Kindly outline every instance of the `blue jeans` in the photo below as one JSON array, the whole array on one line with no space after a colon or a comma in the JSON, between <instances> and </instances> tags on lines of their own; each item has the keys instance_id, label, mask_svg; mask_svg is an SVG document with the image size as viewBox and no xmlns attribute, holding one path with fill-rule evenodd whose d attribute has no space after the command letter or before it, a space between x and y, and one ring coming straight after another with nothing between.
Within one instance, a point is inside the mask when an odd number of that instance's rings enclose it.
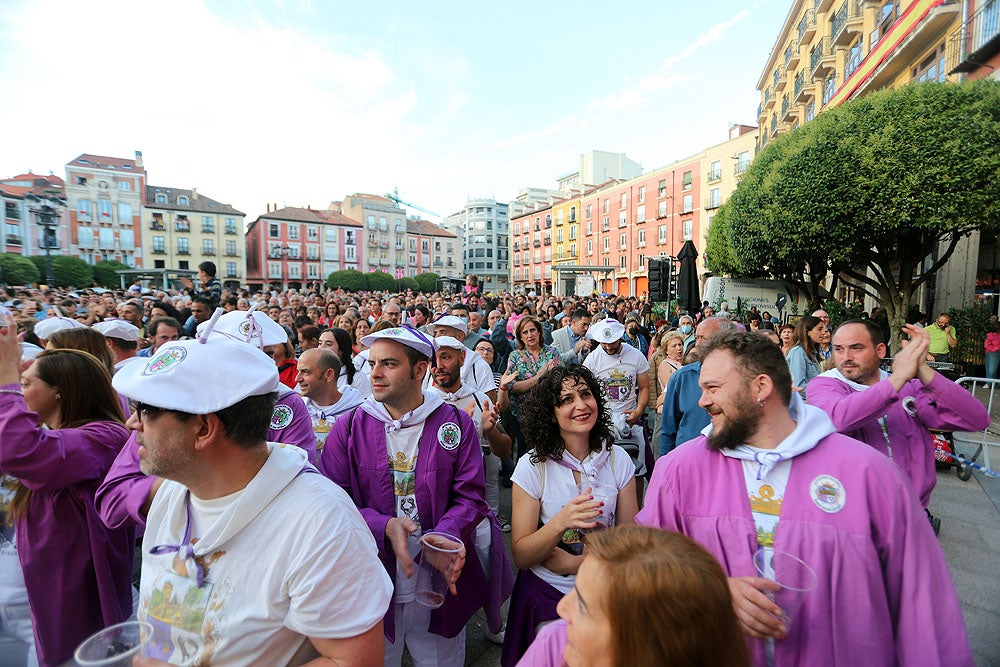
<instances>
[{"instance_id":1,"label":"blue jeans","mask_svg":"<svg viewBox=\"0 0 1000 667\"><path fill-rule=\"evenodd\" d=\"M986 352L985 365L986 377L992 379L998 379L998 370L1000 370L1000 352Z\"/></svg>"}]
</instances>

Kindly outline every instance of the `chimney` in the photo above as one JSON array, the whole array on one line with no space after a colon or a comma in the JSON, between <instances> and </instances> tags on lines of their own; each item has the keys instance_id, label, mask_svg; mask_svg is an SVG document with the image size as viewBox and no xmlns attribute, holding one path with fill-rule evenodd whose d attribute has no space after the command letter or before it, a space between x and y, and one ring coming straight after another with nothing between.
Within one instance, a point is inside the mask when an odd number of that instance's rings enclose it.
<instances>
[{"instance_id":1,"label":"chimney","mask_svg":"<svg viewBox=\"0 0 1000 667\"><path fill-rule=\"evenodd\" d=\"M143 159L141 151L135 150L135 166L141 168L143 167Z\"/></svg>"},{"instance_id":2,"label":"chimney","mask_svg":"<svg viewBox=\"0 0 1000 667\"><path fill-rule=\"evenodd\" d=\"M196 188L192 188L191 191L191 198L192 200L196 200L198 198L198 194Z\"/></svg>"},{"instance_id":3,"label":"chimney","mask_svg":"<svg viewBox=\"0 0 1000 667\"><path fill-rule=\"evenodd\" d=\"M266 205L267 211L265 212L270 213L270 203L267 203Z\"/></svg>"}]
</instances>

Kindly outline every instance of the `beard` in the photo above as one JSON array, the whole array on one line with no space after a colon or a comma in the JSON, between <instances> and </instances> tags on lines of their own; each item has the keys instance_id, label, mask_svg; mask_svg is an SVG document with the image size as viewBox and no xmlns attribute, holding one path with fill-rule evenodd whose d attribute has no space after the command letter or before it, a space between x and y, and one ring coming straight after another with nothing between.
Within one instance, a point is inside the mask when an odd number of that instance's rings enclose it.
<instances>
[{"instance_id":1,"label":"beard","mask_svg":"<svg viewBox=\"0 0 1000 667\"><path fill-rule=\"evenodd\" d=\"M743 399L739 404L725 412L725 421L723 425L716 425L708 436L708 446L712 451L731 450L745 443L757 432L761 418L761 413L754 402L749 399Z\"/></svg>"}]
</instances>

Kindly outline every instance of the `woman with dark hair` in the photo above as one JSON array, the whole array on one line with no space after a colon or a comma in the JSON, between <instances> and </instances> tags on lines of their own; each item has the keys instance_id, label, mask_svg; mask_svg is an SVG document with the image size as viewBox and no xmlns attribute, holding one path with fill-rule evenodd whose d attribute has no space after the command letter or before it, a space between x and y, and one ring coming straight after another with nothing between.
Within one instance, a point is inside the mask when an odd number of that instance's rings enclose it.
<instances>
[{"instance_id":1,"label":"woman with dark hair","mask_svg":"<svg viewBox=\"0 0 1000 667\"><path fill-rule=\"evenodd\" d=\"M150 304L149 311L149 318L150 320L161 317L171 317L183 323L184 321L181 317L179 311L170 304L162 301L155 301Z\"/></svg>"},{"instance_id":2,"label":"woman with dark hair","mask_svg":"<svg viewBox=\"0 0 1000 667\"><path fill-rule=\"evenodd\" d=\"M334 326L337 322L340 316L340 309L336 302L331 300L325 307L317 323L319 326L326 327Z\"/></svg>"},{"instance_id":3,"label":"woman with dark hair","mask_svg":"<svg viewBox=\"0 0 1000 667\"><path fill-rule=\"evenodd\" d=\"M66 329L53 333L48 340L47 349L72 349L84 351L93 356L105 366L110 374L114 375L114 357L108 346L106 337L96 330L89 328L77 328L73 329Z\"/></svg>"},{"instance_id":4,"label":"woman with dark hair","mask_svg":"<svg viewBox=\"0 0 1000 667\"><path fill-rule=\"evenodd\" d=\"M742 667L749 665L749 656L733 607L727 578L719 564L701 545L679 533L638 526L623 526L589 536L585 557L577 575L574 589L557 604L560 620L545 627L519 664L526 667L578 667L601 664L635 667L685 666Z\"/></svg>"},{"instance_id":5,"label":"woman with dark hair","mask_svg":"<svg viewBox=\"0 0 1000 667\"><path fill-rule=\"evenodd\" d=\"M638 508L635 486L635 466L627 452L612 444L611 425L601 387L591 372L581 365L558 365L541 376L522 408L521 429L531 450L519 460L512 476L512 551L519 570L511 601L501 664L512 667L534 639L537 624L556 619L558 601L573 588L575 576L581 564L584 533L598 527L633 523ZM612 490L603 502L595 500L592 494L598 487Z\"/></svg>"},{"instance_id":6,"label":"woman with dark hair","mask_svg":"<svg viewBox=\"0 0 1000 667\"><path fill-rule=\"evenodd\" d=\"M783 354L787 359L787 355L795 344L794 340L795 336L795 326L789 323L785 323L780 326L778 333L781 343L781 349Z\"/></svg>"},{"instance_id":7,"label":"woman with dark hair","mask_svg":"<svg viewBox=\"0 0 1000 667\"><path fill-rule=\"evenodd\" d=\"M296 384L295 379L297 375L297 362L293 345L291 344L290 340L286 340L284 343L265 347L264 351L272 356L278 368L280 382L289 388L296 389Z\"/></svg>"},{"instance_id":8,"label":"woman with dark hair","mask_svg":"<svg viewBox=\"0 0 1000 667\"><path fill-rule=\"evenodd\" d=\"M543 341L543 327L540 321L533 316L526 314L517 321L514 328L516 348L508 357L507 371L501 379L499 391L509 391L510 411L515 420L514 428L509 433L516 439L517 445L516 453L518 458L524 453L524 439L516 423L520 420L521 407L527 396L541 378L558 363L559 355L558 350L553 346L544 346Z\"/></svg>"},{"instance_id":9,"label":"woman with dark hair","mask_svg":"<svg viewBox=\"0 0 1000 667\"><path fill-rule=\"evenodd\" d=\"M94 494L129 435L108 368L89 353L68 349L42 351L18 381L18 365L21 355L13 319L0 320L0 506L4 513L0 535L0 607L4 607L2 633L14 633L29 646L29 662L36 653L39 665L59 665L69 661L76 646L96 631L124 620L132 614L131 576L135 537L133 529L107 530L94 507Z\"/></svg>"},{"instance_id":10,"label":"woman with dark hair","mask_svg":"<svg viewBox=\"0 0 1000 667\"><path fill-rule=\"evenodd\" d=\"M341 362L341 369L338 378L338 389L342 389L346 386L351 386L360 393L362 397L367 398L372 392L370 381L366 374L357 369L353 357L353 350L351 337L349 333L343 329L334 327L324 331L319 335L320 347L331 350Z\"/></svg>"},{"instance_id":11,"label":"woman with dark hair","mask_svg":"<svg viewBox=\"0 0 1000 667\"><path fill-rule=\"evenodd\" d=\"M820 318L811 316L803 316L796 325L795 332L793 338L794 344L786 357L792 378L793 391L800 391L803 399L806 399L806 386L811 379L820 373L819 365L823 360L820 346L827 334L827 328L825 324Z\"/></svg>"}]
</instances>

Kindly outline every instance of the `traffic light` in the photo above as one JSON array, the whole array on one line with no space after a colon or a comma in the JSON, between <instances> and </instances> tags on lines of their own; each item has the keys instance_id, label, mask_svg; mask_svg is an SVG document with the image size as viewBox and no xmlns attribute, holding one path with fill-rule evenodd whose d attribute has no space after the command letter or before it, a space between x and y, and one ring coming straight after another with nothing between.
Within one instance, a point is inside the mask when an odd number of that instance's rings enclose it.
<instances>
[{"instance_id":1,"label":"traffic light","mask_svg":"<svg viewBox=\"0 0 1000 667\"><path fill-rule=\"evenodd\" d=\"M660 302L666 300L666 296L663 291L664 280L666 270L665 261L654 258L647 259L648 271L648 288L649 300L652 302Z\"/></svg>"}]
</instances>

